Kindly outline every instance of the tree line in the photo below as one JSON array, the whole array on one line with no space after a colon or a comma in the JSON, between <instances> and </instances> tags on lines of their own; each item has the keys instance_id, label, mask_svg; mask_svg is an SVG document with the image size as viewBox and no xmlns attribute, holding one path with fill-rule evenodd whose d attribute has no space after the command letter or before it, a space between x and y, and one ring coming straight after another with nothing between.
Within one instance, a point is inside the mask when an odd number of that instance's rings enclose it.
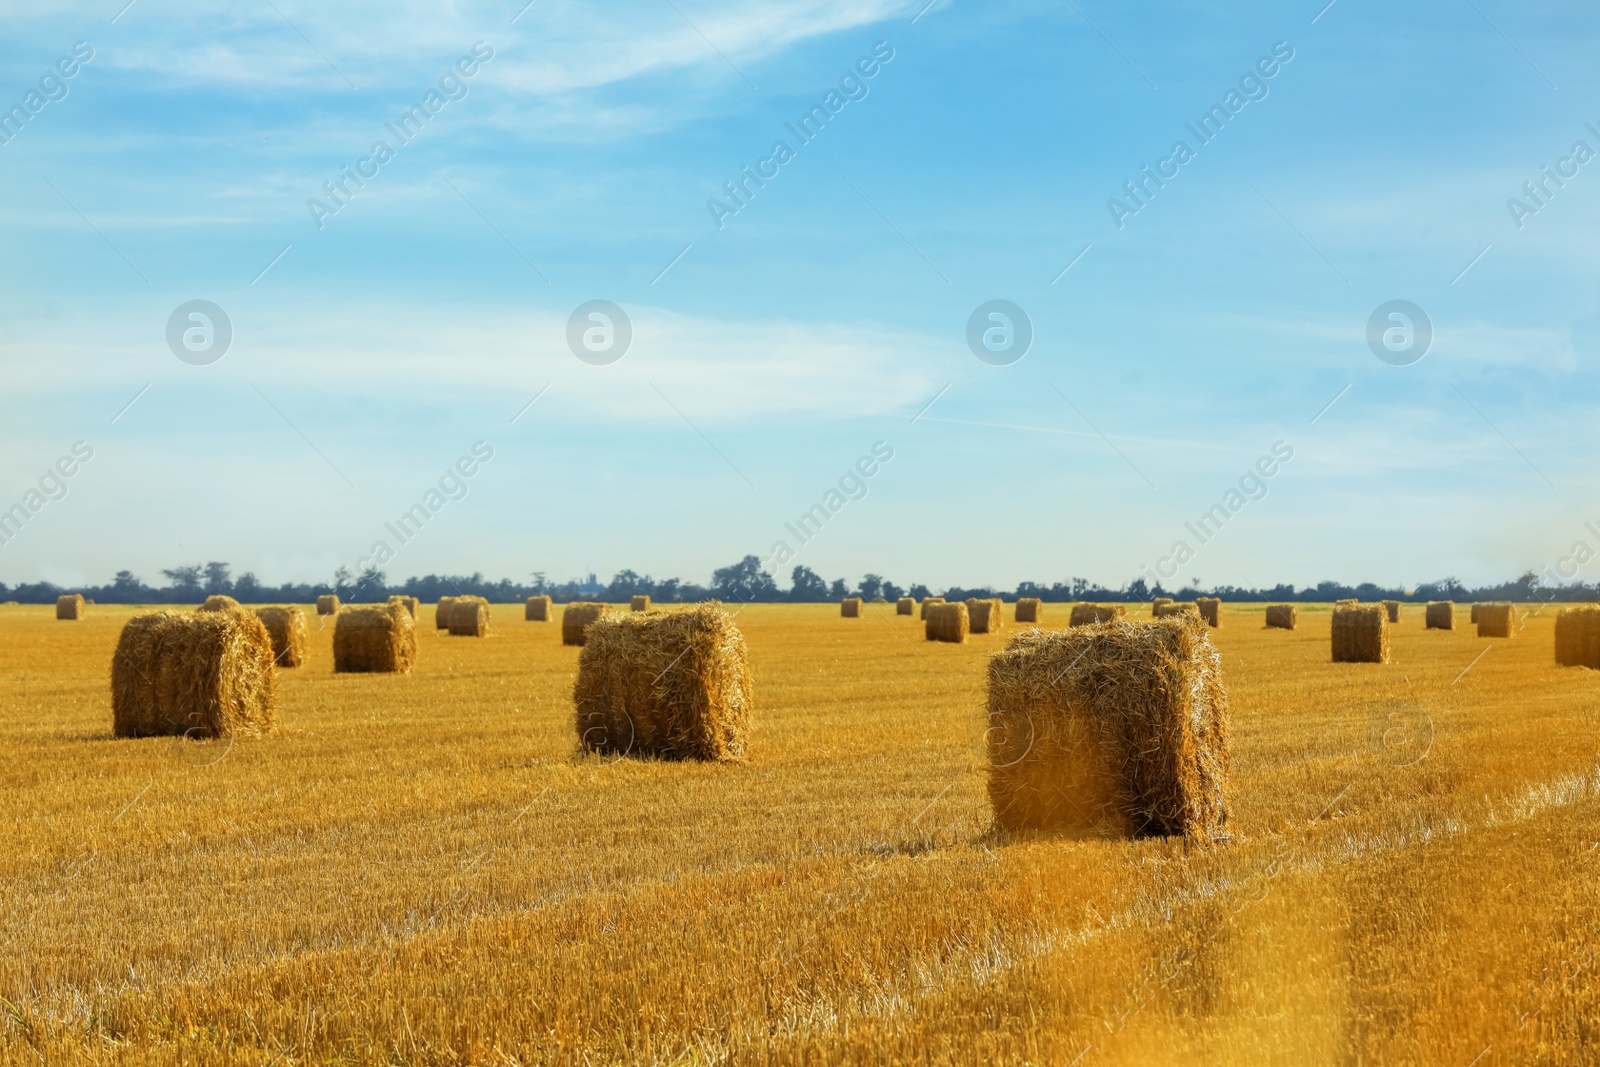
<instances>
[{"instance_id":1,"label":"tree line","mask_svg":"<svg viewBox=\"0 0 1600 1067\"><path fill-rule=\"evenodd\" d=\"M1085 601L1136 602L1166 595L1182 601L1208 595L1231 601L1326 602L1352 597L1367 602L1390 599L1408 602L1513 600L1574 602L1600 600L1600 584L1545 585L1531 570L1515 580L1472 588L1452 578L1421 584L1410 590L1367 583L1348 585L1326 580L1304 588L1286 584L1258 588L1230 585L1202 587L1196 579L1172 591L1139 578L1117 588L1075 577L1047 584L1025 580L1014 588L944 586L940 591L919 582L903 586L871 572L854 583L842 578L825 579L807 566L793 567L786 590L763 568L759 557L753 555L714 571L707 585L672 578L657 580L625 568L607 583L573 580L551 583L543 572L532 572L525 581L490 580L481 575L425 575L392 585L384 571L373 569L357 576L342 567L330 582L266 585L248 571L234 578L230 564L216 561L161 570L166 585L150 585L128 570L118 571L109 585L65 588L46 582L0 586L0 601L52 603L61 595L74 592L104 603L185 603L218 593L246 602L305 603L330 592L347 602L381 601L391 595L410 595L429 602L442 596L477 595L502 604L545 593L558 602L585 600L625 601L639 594L660 602L692 602L713 598L727 602L827 602L854 595L868 599L943 595L946 599L1035 597L1054 602Z\"/></svg>"}]
</instances>

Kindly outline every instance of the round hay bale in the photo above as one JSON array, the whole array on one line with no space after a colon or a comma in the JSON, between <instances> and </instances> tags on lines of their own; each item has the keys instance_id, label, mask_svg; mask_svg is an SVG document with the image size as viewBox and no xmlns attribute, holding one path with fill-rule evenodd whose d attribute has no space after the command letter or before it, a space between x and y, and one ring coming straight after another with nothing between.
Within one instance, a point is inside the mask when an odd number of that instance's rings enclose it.
<instances>
[{"instance_id":1,"label":"round hay bale","mask_svg":"<svg viewBox=\"0 0 1600 1067\"><path fill-rule=\"evenodd\" d=\"M1152 599L1152 616L1157 617L1162 617L1161 608L1175 603L1172 597L1156 597Z\"/></svg>"},{"instance_id":2,"label":"round hay bale","mask_svg":"<svg viewBox=\"0 0 1600 1067\"><path fill-rule=\"evenodd\" d=\"M562 623L562 635L563 645L572 646L584 646L586 639L586 631L592 623L609 613L610 604L597 602L571 602L564 609Z\"/></svg>"},{"instance_id":3,"label":"round hay bale","mask_svg":"<svg viewBox=\"0 0 1600 1067\"><path fill-rule=\"evenodd\" d=\"M1390 657L1390 641L1388 615L1381 605L1356 605L1335 608L1331 619L1332 662L1387 664Z\"/></svg>"},{"instance_id":4,"label":"round hay bale","mask_svg":"<svg viewBox=\"0 0 1600 1067\"><path fill-rule=\"evenodd\" d=\"M967 604L961 602L947 603L942 601L932 604L924 603L925 615L925 640L953 643L965 643L970 627Z\"/></svg>"},{"instance_id":5,"label":"round hay bale","mask_svg":"<svg viewBox=\"0 0 1600 1067\"><path fill-rule=\"evenodd\" d=\"M897 599L896 604L896 614L909 616L915 612L916 606L916 602L914 598L908 597L902 597Z\"/></svg>"},{"instance_id":6,"label":"round hay bale","mask_svg":"<svg viewBox=\"0 0 1600 1067\"><path fill-rule=\"evenodd\" d=\"M282 668L295 668L301 666L304 660L308 641L305 617L300 608L292 606L269 606L255 609L254 613L265 626L272 644L275 665Z\"/></svg>"},{"instance_id":7,"label":"round hay bale","mask_svg":"<svg viewBox=\"0 0 1600 1067\"><path fill-rule=\"evenodd\" d=\"M848 618L857 618L861 617L862 600L858 597L846 597L841 600L841 617Z\"/></svg>"},{"instance_id":8,"label":"round hay bale","mask_svg":"<svg viewBox=\"0 0 1600 1067\"><path fill-rule=\"evenodd\" d=\"M1197 609L1202 619L1208 626L1215 628L1220 625L1220 599L1213 597L1197 597L1194 602Z\"/></svg>"},{"instance_id":9,"label":"round hay bale","mask_svg":"<svg viewBox=\"0 0 1600 1067\"><path fill-rule=\"evenodd\" d=\"M240 611L241 605L235 598L225 595L215 594L210 596L195 610L204 612L227 611Z\"/></svg>"},{"instance_id":10,"label":"round hay bale","mask_svg":"<svg viewBox=\"0 0 1600 1067\"><path fill-rule=\"evenodd\" d=\"M1600 669L1600 605L1589 604L1564 609L1558 614L1555 624L1555 658L1558 665Z\"/></svg>"},{"instance_id":11,"label":"round hay bale","mask_svg":"<svg viewBox=\"0 0 1600 1067\"><path fill-rule=\"evenodd\" d=\"M546 622L551 620L552 612L552 601L550 596L546 595L530 596L525 603L525 621L537 621Z\"/></svg>"},{"instance_id":12,"label":"round hay bale","mask_svg":"<svg viewBox=\"0 0 1600 1067\"><path fill-rule=\"evenodd\" d=\"M454 599L448 610L448 633L452 636L486 637L489 628L490 618L490 607L486 599L478 596L461 596Z\"/></svg>"},{"instance_id":13,"label":"round hay bale","mask_svg":"<svg viewBox=\"0 0 1600 1067\"><path fill-rule=\"evenodd\" d=\"M1390 623L1398 623L1400 620L1400 610L1401 602L1394 600L1385 600L1380 602L1386 613Z\"/></svg>"},{"instance_id":14,"label":"round hay bale","mask_svg":"<svg viewBox=\"0 0 1600 1067\"><path fill-rule=\"evenodd\" d=\"M1074 605L1069 616L1069 626L1074 627L1109 622L1126 616L1126 608L1122 605L1103 605L1084 603Z\"/></svg>"},{"instance_id":15,"label":"round hay bale","mask_svg":"<svg viewBox=\"0 0 1600 1067\"><path fill-rule=\"evenodd\" d=\"M968 610L970 633L999 633L1003 627L1003 601L999 598L969 598L965 603Z\"/></svg>"},{"instance_id":16,"label":"round hay bale","mask_svg":"<svg viewBox=\"0 0 1600 1067\"><path fill-rule=\"evenodd\" d=\"M417 646L414 621L403 605L395 603L346 606L337 614L333 642L335 673L411 673L416 660Z\"/></svg>"},{"instance_id":17,"label":"round hay bale","mask_svg":"<svg viewBox=\"0 0 1600 1067\"><path fill-rule=\"evenodd\" d=\"M1192 614L1198 616L1199 612L1197 605L1191 602L1180 602L1170 601L1163 604L1156 605L1153 610L1156 618L1164 618L1176 615L1183 615Z\"/></svg>"},{"instance_id":18,"label":"round hay bale","mask_svg":"<svg viewBox=\"0 0 1600 1067\"><path fill-rule=\"evenodd\" d=\"M436 630L448 630L449 626L450 609L458 598L451 596L442 596L436 606Z\"/></svg>"},{"instance_id":19,"label":"round hay bale","mask_svg":"<svg viewBox=\"0 0 1600 1067\"><path fill-rule=\"evenodd\" d=\"M388 598L388 603L398 603L405 607L408 612L414 620L420 607L420 599L414 596L398 595L393 595Z\"/></svg>"},{"instance_id":20,"label":"round hay bale","mask_svg":"<svg viewBox=\"0 0 1600 1067\"><path fill-rule=\"evenodd\" d=\"M1297 629L1297 606L1292 604L1269 605L1266 609L1266 627L1293 630Z\"/></svg>"},{"instance_id":21,"label":"round hay bale","mask_svg":"<svg viewBox=\"0 0 1600 1067\"><path fill-rule=\"evenodd\" d=\"M118 737L171 736L214 738L271 730L276 693L272 641L262 621L253 614L229 611L198 613L159 612L135 617L124 626L112 662L113 733Z\"/></svg>"},{"instance_id":22,"label":"round hay bale","mask_svg":"<svg viewBox=\"0 0 1600 1067\"><path fill-rule=\"evenodd\" d=\"M919 618L924 621L927 619L928 612L931 606L945 603L944 597L925 597L921 604Z\"/></svg>"},{"instance_id":23,"label":"round hay bale","mask_svg":"<svg viewBox=\"0 0 1600 1067\"><path fill-rule=\"evenodd\" d=\"M317 596L316 611L319 616L337 615L341 606L340 599L336 594L326 594Z\"/></svg>"},{"instance_id":24,"label":"round hay bale","mask_svg":"<svg viewBox=\"0 0 1600 1067\"><path fill-rule=\"evenodd\" d=\"M647 612L651 610L651 598L647 595L636 595L631 598L630 607L630 612Z\"/></svg>"},{"instance_id":25,"label":"round hay bale","mask_svg":"<svg viewBox=\"0 0 1600 1067\"><path fill-rule=\"evenodd\" d=\"M1428 602L1425 611L1425 629L1436 629L1453 630L1453 602L1447 601Z\"/></svg>"},{"instance_id":26,"label":"round hay bale","mask_svg":"<svg viewBox=\"0 0 1600 1067\"><path fill-rule=\"evenodd\" d=\"M1475 606L1477 618L1477 633L1479 637L1509 638L1513 636L1515 623L1518 621L1515 606L1509 602L1482 603Z\"/></svg>"},{"instance_id":27,"label":"round hay bale","mask_svg":"<svg viewBox=\"0 0 1600 1067\"><path fill-rule=\"evenodd\" d=\"M1031 623L1036 624L1041 621L1043 604L1040 598L1020 598L1016 603L1014 613L1014 621L1018 623Z\"/></svg>"},{"instance_id":28,"label":"round hay bale","mask_svg":"<svg viewBox=\"0 0 1600 1067\"><path fill-rule=\"evenodd\" d=\"M81 594L71 594L58 597L55 618L59 620L77 620L82 618L86 612L86 600Z\"/></svg>"}]
</instances>

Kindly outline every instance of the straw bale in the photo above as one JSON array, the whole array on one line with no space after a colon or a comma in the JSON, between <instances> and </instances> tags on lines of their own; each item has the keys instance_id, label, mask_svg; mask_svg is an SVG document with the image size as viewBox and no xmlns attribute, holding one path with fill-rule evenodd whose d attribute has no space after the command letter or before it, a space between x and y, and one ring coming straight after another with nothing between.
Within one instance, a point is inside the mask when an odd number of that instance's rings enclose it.
<instances>
[{"instance_id":1,"label":"straw bale","mask_svg":"<svg viewBox=\"0 0 1600 1067\"><path fill-rule=\"evenodd\" d=\"M1401 602L1397 600L1385 600L1380 603L1387 614L1389 623L1398 623L1400 620L1400 612Z\"/></svg>"},{"instance_id":2,"label":"straw bale","mask_svg":"<svg viewBox=\"0 0 1600 1067\"><path fill-rule=\"evenodd\" d=\"M1269 605L1266 609L1266 627L1271 628L1280 628L1290 630L1296 629L1298 613L1296 605L1292 604Z\"/></svg>"},{"instance_id":3,"label":"straw bale","mask_svg":"<svg viewBox=\"0 0 1600 1067\"><path fill-rule=\"evenodd\" d=\"M1042 601L1038 598L1019 598L1014 608L1014 621L1018 623L1039 623L1042 618Z\"/></svg>"},{"instance_id":4,"label":"straw bale","mask_svg":"<svg viewBox=\"0 0 1600 1067\"><path fill-rule=\"evenodd\" d=\"M225 595L215 594L210 596L195 610L204 612L227 611L235 611L240 610L240 604L235 598Z\"/></svg>"},{"instance_id":5,"label":"straw bale","mask_svg":"<svg viewBox=\"0 0 1600 1067\"><path fill-rule=\"evenodd\" d=\"M490 620L490 609L487 600L478 596L461 596L454 599L448 610L448 633L453 636L486 637Z\"/></svg>"},{"instance_id":6,"label":"straw bale","mask_svg":"<svg viewBox=\"0 0 1600 1067\"><path fill-rule=\"evenodd\" d=\"M1152 599L1152 616L1157 617L1161 617L1162 613L1161 609L1174 603L1173 598L1167 597L1156 597Z\"/></svg>"},{"instance_id":7,"label":"straw bale","mask_svg":"<svg viewBox=\"0 0 1600 1067\"><path fill-rule=\"evenodd\" d=\"M550 596L546 595L528 597L525 607L525 621L551 621L552 613L552 601Z\"/></svg>"},{"instance_id":8,"label":"straw bale","mask_svg":"<svg viewBox=\"0 0 1600 1067\"><path fill-rule=\"evenodd\" d=\"M111 675L113 731L116 737L183 736L199 739L265 732L273 727L276 683L271 639L261 620L249 612L220 611L200 613L157 612L131 618L122 630L113 659Z\"/></svg>"},{"instance_id":9,"label":"straw bale","mask_svg":"<svg viewBox=\"0 0 1600 1067\"><path fill-rule=\"evenodd\" d=\"M1425 611L1425 629L1453 630L1453 602L1447 601L1428 602Z\"/></svg>"},{"instance_id":10,"label":"straw bale","mask_svg":"<svg viewBox=\"0 0 1600 1067\"><path fill-rule=\"evenodd\" d=\"M1334 605L1336 609L1341 608L1346 608L1358 606L1359 600L1355 598L1346 598L1336 600Z\"/></svg>"},{"instance_id":11,"label":"straw bale","mask_svg":"<svg viewBox=\"0 0 1600 1067\"><path fill-rule=\"evenodd\" d=\"M861 617L862 600L858 597L846 597L841 600L841 617L850 618L856 618Z\"/></svg>"},{"instance_id":12,"label":"straw bale","mask_svg":"<svg viewBox=\"0 0 1600 1067\"><path fill-rule=\"evenodd\" d=\"M630 607L630 611L635 612L647 612L651 610L651 599L649 595L636 595L631 598Z\"/></svg>"},{"instance_id":13,"label":"straw bale","mask_svg":"<svg viewBox=\"0 0 1600 1067\"><path fill-rule=\"evenodd\" d=\"M970 633L999 633L1003 627L1003 601L999 598L970 598L965 602L968 611Z\"/></svg>"},{"instance_id":14,"label":"straw bale","mask_svg":"<svg viewBox=\"0 0 1600 1067\"><path fill-rule=\"evenodd\" d=\"M573 602L568 604L564 610L562 624L563 645L584 646L586 629L594 622L609 613L609 604L596 602Z\"/></svg>"},{"instance_id":15,"label":"straw bale","mask_svg":"<svg viewBox=\"0 0 1600 1067\"><path fill-rule=\"evenodd\" d=\"M653 756L664 759L739 760L746 753L753 711L753 691L744 638L720 603L711 600L682 611L599 616L589 625L573 693L580 744L589 751L617 755Z\"/></svg>"},{"instance_id":16,"label":"straw bale","mask_svg":"<svg viewBox=\"0 0 1600 1067\"><path fill-rule=\"evenodd\" d=\"M1103 605L1088 603L1073 605L1069 619L1069 625L1074 627L1112 621L1126 616L1126 608L1122 605Z\"/></svg>"},{"instance_id":17,"label":"straw bale","mask_svg":"<svg viewBox=\"0 0 1600 1067\"><path fill-rule=\"evenodd\" d=\"M944 597L925 597L921 603L919 615L919 620L926 621L929 608L933 605L945 603Z\"/></svg>"},{"instance_id":18,"label":"straw bale","mask_svg":"<svg viewBox=\"0 0 1600 1067\"><path fill-rule=\"evenodd\" d=\"M1220 599L1213 597L1197 597L1194 603L1202 619L1208 626L1215 628L1220 625Z\"/></svg>"},{"instance_id":19,"label":"straw bale","mask_svg":"<svg viewBox=\"0 0 1600 1067\"><path fill-rule=\"evenodd\" d=\"M1028 630L1015 636L1004 651L990 657L988 675L988 789L1000 830L1055 830L1078 836L1132 837L1183 835L1206 841L1226 839L1229 817L1229 705L1221 674L1219 656L1198 616L1186 613L1157 620L1120 619L1059 631Z\"/></svg>"},{"instance_id":20,"label":"straw bale","mask_svg":"<svg viewBox=\"0 0 1600 1067\"><path fill-rule=\"evenodd\" d=\"M411 617L415 620L420 606L419 598L414 596L398 595L392 595L387 599L391 603L399 603L406 608Z\"/></svg>"},{"instance_id":21,"label":"straw bale","mask_svg":"<svg viewBox=\"0 0 1600 1067\"><path fill-rule=\"evenodd\" d=\"M55 618L59 620L78 620L86 614L86 600L81 594L71 594L58 597Z\"/></svg>"},{"instance_id":22,"label":"straw bale","mask_svg":"<svg viewBox=\"0 0 1600 1067\"><path fill-rule=\"evenodd\" d=\"M436 606L435 622L437 630L449 630L451 610L458 598L453 596L441 596Z\"/></svg>"},{"instance_id":23,"label":"straw bale","mask_svg":"<svg viewBox=\"0 0 1600 1067\"><path fill-rule=\"evenodd\" d=\"M1509 638L1513 636L1517 616L1515 606L1508 602L1496 602L1477 605L1477 636L1484 637Z\"/></svg>"},{"instance_id":24,"label":"straw bale","mask_svg":"<svg viewBox=\"0 0 1600 1067\"><path fill-rule=\"evenodd\" d=\"M1555 624L1555 657L1558 665L1587 667L1600 669L1600 605L1589 604L1564 609L1558 614Z\"/></svg>"},{"instance_id":25,"label":"straw bale","mask_svg":"<svg viewBox=\"0 0 1600 1067\"><path fill-rule=\"evenodd\" d=\"M265 626L272 644L275 665L284 668L298 668L304 661L308 644L307 627L304 615L300 608L292 606L269 606L255 609L254 613Z\"/></svg>"},{"instance_id":26,"label":"straw bale","mask_svg":"<svg viewBox=\"0 0 1600 1067\"><path fill-rule=\"evenodd\" d=\"M1191 615L1199 616L1199 608L1192 602L1169 602L1156 605L1153 610L1156 618L1165 618L1177 615Z\"/></svg>"},{"instance_id":27,"label":"straw bale","mask_svg":"<svg viewBox=\"0 0 1600 1067\"><path fill-rule=\"evenodd\" d=\"M970 626L967 604L959 602L947 603L942 601L928 605L925 601L925 640L964 644L969 632Z\"/></svg>"},{"instance_id":28,"label":"straw bale","mask_svg":"<svg viewBox=\"0 0 1600 1067\"><path fill-rule=\"evenodd\" d=\"M1389 663L1390 641L1388 615L1380 605L1358 605L1336 608L1331 617L1332 662L1367 663Z\"/></svg>"},{"instance_id":29,"label":"straw bale","mask_svg":"<svg viewBox=\"0 0 1600 1067\"><path fill-rule=\"evenodd\" d=\"M340 609L340 598L334 594L318 595L316 603L316 611L319 616L336 615Z\"/></svg>"},{"instance_id":30,"label":"straw bale","mask_svg":"<svg viewBox=\"0 0 1600 1067\"><path fill-rule=\"evenodd\" d=\"M909 615L913 614L916 607L916 602L914 598L908 597L903 597L896 600L896 615Z\"/></svg>"},{"instance_id":31,"label":"straw bale","mask_svg":"<svg viewBox=\"0 0 1600 1067\"><path fill-rule=\"evenodd\" d=\"M391 603L346 606L337 614L333 642L335 671L341 673L410 673L416 660L417 648L414 620L402 604Z\"/></svg>"},{"instance_id":32,"label":"straw bale","mask_svg":"<svg viewBox=\"0 0 1600 1067\"><path fill-rule=\"evenodd\" d=\"M1476 624L1479 620L1479 616L1480 604L1475 603L1470 606L1470 610L1469 623Z\"/></svg>"}]
</instances>

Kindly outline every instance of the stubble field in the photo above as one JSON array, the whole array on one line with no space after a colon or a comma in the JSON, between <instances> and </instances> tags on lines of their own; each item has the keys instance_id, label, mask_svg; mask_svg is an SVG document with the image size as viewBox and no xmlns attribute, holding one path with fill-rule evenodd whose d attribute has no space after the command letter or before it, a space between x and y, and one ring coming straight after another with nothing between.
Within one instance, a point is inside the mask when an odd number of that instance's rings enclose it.
<instances>
[{"instance_id":1,"label":"stubble field","mask_svg":"<svg viewBox=\"0 0 1600 1067\"><path fill-rule=\"evenodd\" d=\"M558 623L524 623L520 605L497 605L489 638L445 637L419 612L419 666L411 677L332 674L331 628L314 629L307 664L279 674L278 731L225 746L110 737L109 663L127 608L98 606L81 622L55 622L51 608L0 606L0 1063L976 1063L1585 1064L1600 1056L1600 672L1554 666L1552 614L1532 615L1512 640L1479 639L1463 619L1454 632L1424 631L1420 606L1405 606L1388 666L1329 663L1329 606L1302 606L1299 631L1263 630L1261 605L1225 605L1217 642L1232 703L1234 840L1224 845L993 836L983 774L985 660L1016 627L957 646L924 643L920 623L879 604L846 621L835 606L749 606L739 613L756 681L757 721L750 757L742 765L689 765L577 755L571 700L578 650L561 646ZM1047 604L1044 626L1065 626L1067 606Z\"/></svg>"}]
</instances>

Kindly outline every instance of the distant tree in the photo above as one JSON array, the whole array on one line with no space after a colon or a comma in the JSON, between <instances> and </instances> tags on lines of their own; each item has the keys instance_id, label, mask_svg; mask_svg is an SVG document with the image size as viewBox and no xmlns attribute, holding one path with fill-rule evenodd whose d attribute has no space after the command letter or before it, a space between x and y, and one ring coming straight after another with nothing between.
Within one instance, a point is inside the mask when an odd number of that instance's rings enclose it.
<instances>
[{"instance_id":1,"label":"distant tree","mask_svg":"<svg viewBox=\"0 0 1600 1067\"><path fill-rule=\"evenodd\" d=\"M352 597L352 589L355 577L347 566L341 565L335 570L334 581L334 590L341 598L348 599Z\"/></svg>"},{"instance_id":2,"label":"distant tree","mask_svg":"<svg viewBox=\"0 0 1600 1067\"><path fill-rule=\"evenodd\" d=\"M246 572L233 583L233 594L242 601L251 602L262 599L262 585L252 572Z\"/></svg>"},{"instance_id":3,"label":"distant tree","mask_svg":"<svg viewBox=\"0 0 1600 1067\"><path fill-rule=\"evenodd\" d=\"M882 595L883 579L878 575L869 573L863 576L859 589L859 595L869 601Z\"/></svg>"},{"instance_id":4,"label":"distant tree","mask_svg":"<svg viewBox=\"0 0 1600 1067\"><path fill-rule=\"evenodd\" d=\"M115 597L123 601L132 601L138 597L142 588L142 581L130 571L126 570L117 571L112 585Z\"/></svg>"},{"instance_id":5,"label":"distant tree","mask_svg":"<svg viewBox=\"0 0 1600 1067\"><path fill-rule=\"evenodd\" d=\"M931 595L929 589L926 585L919 583L915 583L909 587L907 594L916 600L921 601Z\"/></svg>"},{"instance_id":6,"label":"distant tree","mask_svg":"<svg viewBox=\"0 0 1600 1067\"><path fill-rule=\"evenodd\" d=\"M850 596L848 585L844 579L837 579L832 582L829 592L831 598L840 599Z\"/></svg>"},{"instance_id":7,"label":"distant tree","mask_svg":"<svg viewBox=\"0 0 1600 1067\"><path fill-rule=\"evenodd\" d=\"M882 587L882 595L887 599L891 601L897 600L904 595L904 591L892 582L885 581Z\"/></svg>"},{"instance_id":8,"label":"distant tree","mask_svg":"<svg viewBox=\"0 0 1600 1067\"><path fill-rule=\"evenodd\" d=\"M201 568L198 564L191 566L181 566L171 569L163 569L161 573L169 580L171 592L184 598L193 598L201 593Z\"/></svg>"},{"instance_id":9,"label":"distant tree","mask_svg":"<svg viewBox=\"0 0 1600 1067\"><path fill-rule=\"evenodd\" d=\"M771 576L761 569L761 559L754 555L747 555L738 563L714 571L712 587L714 595L725 601L747 603L752 601L777 599L777 587Z\"/></svg>"},{"instance_id":10,"label":"distant tree","mask_svg":"<svg viewBox=\"0 0 1600 1067\"><path fill-rule=\"evenodd\" d=\"M676 602L682 597L680 590L682 583L680 579L673 578L664 580L656 584L652 595L658 600L665 602Z\"/></svg>"},{"instance_id":11,"label":"distant tree","mask_svg":"<svg viewBox=\"0 0 1600 1067\"><path fill-rule=\"evenodd\" d=\"M627 600L634 596L646 594L649 582L648 578L642 578L635 572L630 569L624 569L615 575L606 590L607 598L612 601Z\"/></svg>"},{"instance_id":12,"label":"distant tree","mask_svg":"<svg viewBox=\"0 0 1600 1067\"><path fill-rule=\"evenodd\" d=\"M793 568L791 576L792 587L790 593L790 599L797 602L820 602L826 599L828 590L826 582L807 566L798 565Z\"/></svg>"},{"instance_id":13,"label":"distant tree","mask_svg":"<svg viewBox=\"0 0 1600 1067\"><path fill-rule=\"evenodd\" d=\"M229 564L219 561L211 561L206 564L204 568L203 592L209 595L230 593L232 589Z\"/></svg>"},{"instance_id":14,"label":"distant tree","mask_svg":"<svg viewBox=\"0 0 1600 1067\"><path fill-rule=\"evenodd\" d=\"M544 595L547 591L547 581L546 572L540 571L535 571L530 573L533 580L532 589L532 595Z\"/></svg>"},{"instance_id":15,"label":"distant tree","mask_svg":"<svg viewBox=\"0 0 1600 1067\"><path fill-rule=\"evenodd\" d=\"M361 574L352 587L352 595L359 599L375 601L387 597L387 580L385 572L369 565Z\"/></svg>"},{"instance_id":16,"label":"distant tree","mask_svg":"<svg viewBox=\"0 0 1600 1067\"><path fill-rule=\"evenodd\" d=\"M1142 578L1137 578L1128 586L1127 595L1128 601L1144 601L1150 598L1150 593L1146 581Z\"/></svg>"},{"instance_id":17,"label":"distant tree","mask_svg":"<svg viewBox=\"0 0 1600 1067\"><path fill-rule=\"evenodd\" d=\"M1077 600L1083 600L1090 584L1086 579L1075 577L1071 579L1071 595L1070 599Z\"/></svg>"}]
</instances>

